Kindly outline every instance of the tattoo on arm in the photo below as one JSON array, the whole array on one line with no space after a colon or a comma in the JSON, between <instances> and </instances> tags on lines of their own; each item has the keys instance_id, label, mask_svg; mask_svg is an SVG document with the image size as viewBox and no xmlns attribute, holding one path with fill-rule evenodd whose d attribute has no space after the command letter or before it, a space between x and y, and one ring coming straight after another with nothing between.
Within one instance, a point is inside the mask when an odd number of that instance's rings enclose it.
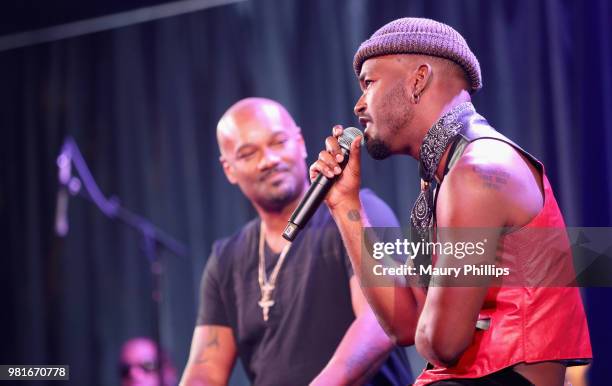
<instances>
[{"instance_id":1,"label":"tattoo on arm","mask_svg":"<svg viewBox=\"0 0 612 386\"><path fill-rule=\"evenodd\" d=\"M219 348L219 343L218 332L216 328L212 327L210 329L210 334L208 335L205 343L200 357L194 362L197 364L204 364L208 362L210 358L206 358L205 355L209 349L214 348Z\"/></svg>"},{"instance_id":2,"label":"tattoo on arm","mask_svg":"<svg viewBox=\"0 0 612 386\"><path fill-rule=\"evenodd\" d=\"M206 348L214 347L217 348L219 347L218 332L216 328L212 328L211 331L211 333L208 340L205 345Z\"/></svg>"},{"instance_id":3,"label":"tattoo on arm","mask_svg":"<svg viewBox=\"0 0 612 386\"><path fill-rule=\"evenodd\" d=\"M347 214L348 219L352 221L360 221L361 219L361 217L359 211L355 209L351 209L353 210L349 210Z\"/></svg>"},{"instance_id":4,"label":"tattoo on arm","mask_svg":"<svg viewBox=\"0 0 612 386\"><path fill-rule=\"evenodd\" d=\"M473 170L480 178L484 187L498 191L500 191L508 182L510 175L509 173L502 170L496 170L488 168L477 166L473 166Z\"/></svg>"}]
</instances>

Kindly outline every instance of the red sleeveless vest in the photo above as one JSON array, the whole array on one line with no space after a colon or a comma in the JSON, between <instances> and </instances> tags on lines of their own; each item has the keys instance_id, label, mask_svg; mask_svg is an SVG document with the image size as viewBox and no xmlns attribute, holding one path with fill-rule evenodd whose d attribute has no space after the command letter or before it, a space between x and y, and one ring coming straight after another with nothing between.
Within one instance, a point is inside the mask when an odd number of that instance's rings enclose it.
<instances>
[{"instance_id":1,"label":"red sleeveless vest","mask_svg":"<svg viewBox=\"0 0 612 386\"><path fill-rule=\"evenodd\" d=\"M579 290L576 286L568 286L574 278L572 257L564 221L542 166L544 194L544 205L539 214L523 227L505 235L500 240L499 255L501 259L501 266L510 268L510 277L506 283L489 289L478 320L490 319L489 329L475 331L472 342L453 367L434 367L423 371L413 385L419 386L442 380L456 378L478 378L520 363L533 363L545 361L559 361L568 365L586 363L592 356L588 328Z\"/></svg>"}]
</instances>

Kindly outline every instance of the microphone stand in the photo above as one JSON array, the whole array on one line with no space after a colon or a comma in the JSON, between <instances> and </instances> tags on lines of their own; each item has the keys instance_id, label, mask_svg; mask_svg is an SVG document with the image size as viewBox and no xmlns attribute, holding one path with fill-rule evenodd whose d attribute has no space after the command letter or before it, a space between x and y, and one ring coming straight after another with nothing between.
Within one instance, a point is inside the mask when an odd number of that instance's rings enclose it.
<instances>
[{"instance_id":1,"label":"microphone stand","mask_svg":"<svg viewBox=\"0 0 612 386\"><path fill-rule=\"evenodd\" d=\"M162 248L178 256L186 256L188 252L187 248L182 243L158 228L145 218L121 206L117 197L106 198L99 189L74 139L69 136L65 140L60 154L57 161L61 175L67 164L72 162L78 172L80 179L74 176L64 176L59 179L61 187L66 189L71 196L77 196L92 202L103 214L112 219L117 220L129 226L139 232L143 239L143 253L149 262L152 280L152 298L154 305L154 340L157 346L157 374L160 386L163 385L162 365L161 334L162 311L161 307L162 297L162 288L163 266L158 251Z\"/></svg>"}]
</instances>

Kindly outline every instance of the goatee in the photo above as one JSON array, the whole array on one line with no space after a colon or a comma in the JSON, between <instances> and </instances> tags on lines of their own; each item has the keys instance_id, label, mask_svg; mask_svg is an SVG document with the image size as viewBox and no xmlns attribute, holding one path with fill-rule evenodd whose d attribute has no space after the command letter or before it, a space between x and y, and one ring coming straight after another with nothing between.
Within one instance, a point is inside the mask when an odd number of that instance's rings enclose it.
<instances>
[{"instance_id":1,"label":"goatee","mask_svg":"<svg viewBox=\"0 0 612 386\"><path fill-rule=\"evenodd\" d=\"M283 210L300 196L304 188L304 186L292 181L285 180L282 184L287 183L291 186L280 187L280 186L275 189L268 188L265 192L256 199L259 205L269 212L281 213Z\"/></svg>"},{"instance_id":2,"label":"goatee","mask_svg":"<svg viewBox=\"0 0 612 386\"><path fill-rule=\"evenodd\" d=\"M378 160L382 160L387 158L391 155L391 151L388 145L381 140L377 139L366 139L366 148L370 156L374 159Z\"/></svg>"}]
</instances>

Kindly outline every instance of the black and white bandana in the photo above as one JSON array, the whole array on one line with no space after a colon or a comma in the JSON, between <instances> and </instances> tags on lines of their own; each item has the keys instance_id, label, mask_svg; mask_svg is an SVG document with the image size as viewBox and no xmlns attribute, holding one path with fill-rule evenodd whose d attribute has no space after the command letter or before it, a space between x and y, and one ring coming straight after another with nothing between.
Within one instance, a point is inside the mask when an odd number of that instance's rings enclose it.
<instances>
[{"instance_id":1,"label":"black and white bandana","mask_svg":"<svg viewBox=\"0 0 612 386\"><path fill-rule=\"evenodd\" d=\"M438 168L440 160L446 149L463 127L463 123L458 118L461 114L467 110L475 112L473 105L469 102L464 102L454 107L440 118L430 129L426 135L420 148L420 154L419 171L421 179L421 191L413 207L411 214L411 223L419 239L428 240L433 225L433 221L435 180L435 173Z\"/></svg>"}]
</instances>

